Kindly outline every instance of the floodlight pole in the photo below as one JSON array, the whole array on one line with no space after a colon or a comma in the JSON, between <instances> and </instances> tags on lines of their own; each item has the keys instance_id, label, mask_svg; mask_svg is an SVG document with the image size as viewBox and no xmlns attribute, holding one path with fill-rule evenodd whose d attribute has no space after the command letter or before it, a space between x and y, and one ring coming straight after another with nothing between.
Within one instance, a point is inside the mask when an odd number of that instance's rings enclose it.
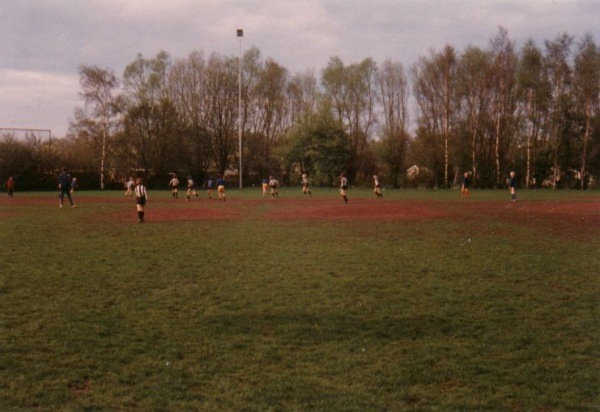
<instances>
[{"instance_id":1,"label":"floodlight pole","mask_svg":"<svg viewBox=\"0 0 600 412\"><path fill-rule=\"evenodd\" d=\"M243 186L242 173L242 109L241 103L242 93L241 79L242 73L242 47L243 29L237 29L237 36L239 39L239 44L238 79L238 127L239 149L239 168L238 172L239 176L239 187L241 190Z\"/></svg>"}]
</instances>

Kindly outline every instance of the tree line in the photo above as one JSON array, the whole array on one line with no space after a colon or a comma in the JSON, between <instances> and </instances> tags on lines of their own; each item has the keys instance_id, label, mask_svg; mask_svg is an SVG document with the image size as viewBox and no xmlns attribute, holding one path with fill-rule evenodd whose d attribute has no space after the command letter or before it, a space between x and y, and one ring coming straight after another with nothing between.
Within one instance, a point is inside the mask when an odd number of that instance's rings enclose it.
<instances>
[{"instance_id":1,"label":"tree line","mask_svg":"<svg viewBox=\"0 0 600 412\"><path fill-rule=\"evenodd\" d=\"M249 48L241 57L194 51L185 58L173 59L165 50L150 58L138 54L119 77L113 69L82 65L79 69L82 105L76 108L66 138L45 140L33 137L24 141L5 134L0 141L0 174L5 175L21 173L31 187L45 186L59 165L68 168L89 188L113 187L132 174L147 177L150 186L167 184L169 173L194 176L198 180L225 175L237 176L239 160L238 131L242 130L242 174L245 185L257 184L268 175L277 175L284 184L298 184L301 173L308 173L315 185L331 185L343 170L354 185L368 184L376 173L387 187L453 187L465 171L470 173L475 187L493 188L504 187L508 171L515 170L523 187L566 187L583 189L597 187L600 174L600 51L590 34L577 39L565 33L540 45L528 39L519 50L502 27L485 48L470 46L461 51L448 44L442 50L431 50L408 68L390 58L379 64L370 58L348 65L334 55L318 75L312 70L294 74L271 58L263 58L258 47Z\"/></svg>"}]
</instances>

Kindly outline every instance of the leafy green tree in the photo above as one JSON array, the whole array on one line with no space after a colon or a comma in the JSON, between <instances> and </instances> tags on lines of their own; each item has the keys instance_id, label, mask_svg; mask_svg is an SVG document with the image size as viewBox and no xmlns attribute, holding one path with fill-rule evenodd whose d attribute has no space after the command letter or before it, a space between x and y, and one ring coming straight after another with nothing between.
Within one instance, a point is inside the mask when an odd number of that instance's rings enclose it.
<instances>
[{"instance_id":1,"label":"leafy green tree","mask_svg":"<svg viewBox=\"0 0 600 412\"><path fill-rule=\"evenodd\" d=\"M308 116L290 129L285 138L285 143L280 150L282 157L287 164L289 170L296 170L300 173L308 173L315 184L326 185L332 184L340 173L346 170L352 157L348 135L338 121L332 117L330 107L325 104L317 113Z\"/></svg>"}]
</instances>

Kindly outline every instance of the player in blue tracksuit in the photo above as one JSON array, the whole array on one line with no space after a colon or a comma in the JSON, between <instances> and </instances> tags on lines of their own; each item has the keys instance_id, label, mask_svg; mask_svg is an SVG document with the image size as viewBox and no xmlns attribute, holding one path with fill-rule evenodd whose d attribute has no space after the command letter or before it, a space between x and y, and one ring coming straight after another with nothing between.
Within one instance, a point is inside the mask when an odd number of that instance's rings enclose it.
<instances>
[{"instance_id":1,"label":"player in blue tracksuit","mask_svg":"<svg viewBox=\"0 0 600 412\"><path fill-rule=\"evenodd\" d=\"M72 207L77 207L73 202L71 195L71 185L72 181L71 177L67 171L63 167L58 176L58 184L59 192L58 196L59 202L59 207L62 208L64 203L64 199L65 195L66 195Z\"/></svg>"}]
</instances>

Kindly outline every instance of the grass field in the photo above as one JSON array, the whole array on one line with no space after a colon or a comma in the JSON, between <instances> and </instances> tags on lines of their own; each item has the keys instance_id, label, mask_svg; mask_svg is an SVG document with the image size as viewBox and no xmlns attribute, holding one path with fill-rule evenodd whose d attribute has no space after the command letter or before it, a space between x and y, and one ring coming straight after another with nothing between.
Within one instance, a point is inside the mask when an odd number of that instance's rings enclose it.
<instances>
[{"instance_id":1,"label":"grass field","mask_svg":"<svg viewBox=\"0 0 600 412\"><path fill-rule=\"evenodd\" d=\"M350 203L345 206L334 190L316 189L314 198L303 198L298 189L281 190L281 199L262 199L258 189L229 190L227 202L174 199L166 192L151 192L144 224L137 224L134 203L120 192L79 192L74 195L79 207L58 209L55 193L16 193L14 199L0 198L0 410L286 411L481 410L547 411L600 410L600 192L551 191L519 192L520 200L512 204L506 191L474 191L471 199L461 199L457 191L385 191L385 199L376 199L368 190L349 190Z\"/></svg>"}]
</instances>

